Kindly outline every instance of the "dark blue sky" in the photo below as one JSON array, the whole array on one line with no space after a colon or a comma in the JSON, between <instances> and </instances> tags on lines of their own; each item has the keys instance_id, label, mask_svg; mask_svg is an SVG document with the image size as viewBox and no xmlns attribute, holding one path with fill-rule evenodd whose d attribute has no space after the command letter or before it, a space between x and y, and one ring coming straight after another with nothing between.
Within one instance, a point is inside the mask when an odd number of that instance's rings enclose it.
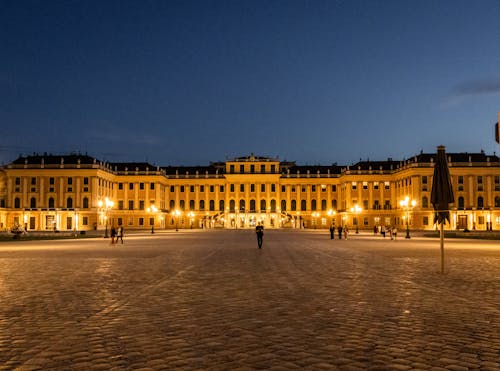
<instances>
[{"instance_id":1,"label":"dark blue sky","mask_svg":"<svg viewBox=\"0 0 500 371\"><path fill-rule=\"evenodd\" d=\"M437 144L446 144L448 152L499 152L492 133L500 106L500 1L353 0L305 1L104 1L44 1L2 0L0 4L0 164L15 159L18 155L36 152L63 153L77 150L110 161L147 161L160 165L199 165L252 153L310 164L348 164L362 160L405 159L421 151L435 152Z\"/></svg>"}]
</instances>

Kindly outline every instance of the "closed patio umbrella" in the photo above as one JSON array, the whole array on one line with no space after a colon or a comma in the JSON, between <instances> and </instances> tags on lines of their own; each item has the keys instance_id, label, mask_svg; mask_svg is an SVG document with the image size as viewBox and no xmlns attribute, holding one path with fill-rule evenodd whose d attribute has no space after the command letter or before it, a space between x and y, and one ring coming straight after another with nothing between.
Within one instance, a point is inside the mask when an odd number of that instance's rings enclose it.
<instances>
[{"instance_id":1,"label":"closed patio umbrella","mask_svg":"<svg viewBox=\"0 0 500 371\"><path fill-rule=\"evenodd\" d=\"M446 157L444 146L437 146L437 157L434 170L433 180L431 194L431 202L433 205L435 212L434 222L440 224L441 265L441 273L444 273L444 225L446 221L450 222L449 204L454 203L454 196L448 167Z\"/></svg>"}]
</instances>

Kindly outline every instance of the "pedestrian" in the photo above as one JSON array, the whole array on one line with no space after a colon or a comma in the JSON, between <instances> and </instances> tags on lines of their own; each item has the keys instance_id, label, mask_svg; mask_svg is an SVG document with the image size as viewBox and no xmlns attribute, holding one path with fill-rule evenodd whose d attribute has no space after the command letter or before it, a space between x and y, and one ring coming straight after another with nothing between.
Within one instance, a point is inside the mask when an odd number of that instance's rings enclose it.
<instances>
[{"instance_id":1,"label":"pedestrian","mask_svg":"<svg viewBox=\"0 0 500 371\"><path fill-rule=\"evenodd\" d=\"M258 245L259 250L260 249L262 248L263 240L263 233L264 227L260 222L256 227L256 233Z\"/></svg>"},{"instance_id":2,"label":"pedestrian","mask_svg":"<svg viewBox=\"0 0 500 371\"><path fill-rule=\"evenodd\" d=\"M116 242L117 244L119 239L120 241L121 239L121 244L123 244L123 227L120 225L118 228Z\"/></svg>"},{"instance_id":3,"label":"pedestrian","mask_svg":"<svg viewBox=\"0 0 500 371\"><path fill-rule=\"evenodd\" d=\"M396 240L397 234L397 229L395 225L392 229L392 235L394 239L395 240Z\"/></svg>"},{"instance_id":4,"label":"pedestrian","mask_svg":"<svg viewBox=\"0 0 500 371\"><path fill-rule=\"evenodd\" d=\"M375 224L374 229L373 231L375 236L377 235L378 231L378 226L376 225Z\"/></svg>"},{"instance_id":5,"label":"pedestrian","mask_svg":"<svg viewBox=\"0 0 500 371\"><path fill-rule=\"evenodd\" d=\"M342 234L343 230L342 226L338 225L340 226L337 228L339 240L343 239L342 238Z\"/></svg>"},{"instance_id":6,"label":"pedestrian","mask_svg":"<svg viewBox=\"0 0 500 371\"><path fill-rule=\"evenodd\" d=\"M343 230L344 230L344 237L347 241L349 231L347 226L345 226Z\"/></svg>"},{"instance_id":7,"label":"pedestrian","mask_svg":"<svg viewBox=\"0 0 500 371\"><path fill-rule=\"evenodd\" d=\"M111 244L114 244L115 242L116 233L116 229L113 224L113 226L111 228Z\"/></svg>"},{"instance_id":8,"label":"pedestrian","mask_svg":"<svg viewBox=\"0 0 500 371\"><path fill-rule=\"evenodd\" d=\"M333 239L334 239L335 230L335 226L334 223L331 223L329 230L330 230L330 238Z\"/></svg>"},{"instance_id":9,"label":"pedestrian","mask_svg":"<svg viewBox=\"0 0 500 371\"><path fill-rule=\"evenodd\" d=\"M381 228L381 234L385 239L386 235L386 229L384 225L382 225Z\"/></svg>"},{"instance_id":10,"label":"pedestrian","mask_svg":"<svg viewBox=\"0 0 500 371\"><path fill-rule=\"evenodd\" d=\"M392 226L389 226L388 228L388 232L391 239L392 241L393 239L392 230Z\"/></svg>"}]
</instances>

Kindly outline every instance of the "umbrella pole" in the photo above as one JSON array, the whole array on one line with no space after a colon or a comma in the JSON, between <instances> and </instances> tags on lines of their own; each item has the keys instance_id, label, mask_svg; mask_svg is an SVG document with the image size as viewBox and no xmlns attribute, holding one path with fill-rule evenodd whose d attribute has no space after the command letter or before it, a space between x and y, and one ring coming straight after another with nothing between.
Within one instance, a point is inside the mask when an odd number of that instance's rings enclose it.
<instances>
[{"instance_id":1,"label":"umbrella pole","mask_svg":"<svg viewBox=\"0 0 500 371\"><path fill-rule=\"evenodd\" d=\"M443 275L444 271L444 223L440 223L440 242L441 260L441 272Z\"/></svg>"}]
</instances>

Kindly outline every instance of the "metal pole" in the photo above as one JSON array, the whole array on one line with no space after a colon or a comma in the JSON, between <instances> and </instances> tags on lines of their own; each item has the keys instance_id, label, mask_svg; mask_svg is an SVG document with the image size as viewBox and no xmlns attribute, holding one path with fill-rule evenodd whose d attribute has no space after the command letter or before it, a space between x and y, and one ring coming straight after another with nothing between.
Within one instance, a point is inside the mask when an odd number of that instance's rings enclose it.
<instances>
[{"instance_id":1,"label":"metal pole","mask_svg":"<svg viewBox=\"0 0 500 371\"><path fill-rule=\"evenodd\" d=\"M406 237L404 238L409 239L412 237L410 237L409 222L409 211L407 211L406 226L407 226L406 233Z\"/></svg>"},{"instance_id":2,"label":"metal pole","mask_svg":"<svg viewBox=\"0 0 500 371\"><path fill-rule=\"evenodd\" d=\"M441 223L440 226L440 242L441 260L441 274L445 273L444 272L444 223Z\"/></svg>"}]
</instances>

